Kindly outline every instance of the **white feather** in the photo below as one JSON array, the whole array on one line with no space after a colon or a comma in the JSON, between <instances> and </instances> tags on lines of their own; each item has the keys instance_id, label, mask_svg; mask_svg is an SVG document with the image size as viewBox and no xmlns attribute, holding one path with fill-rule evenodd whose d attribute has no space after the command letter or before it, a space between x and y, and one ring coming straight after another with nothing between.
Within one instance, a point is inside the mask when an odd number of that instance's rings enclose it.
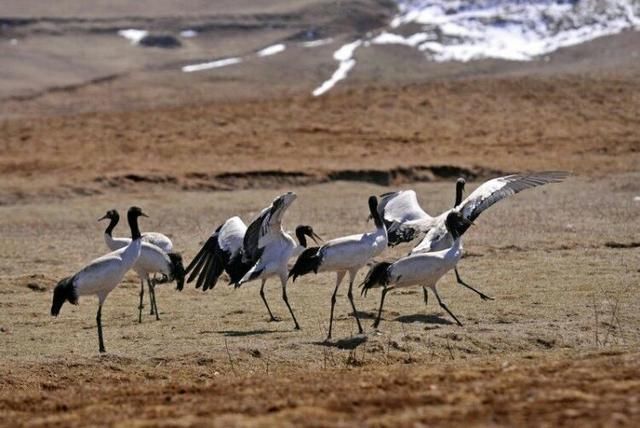
<instances>
[{"instance_id":1,"label":"white feather","mask_svg":"<svg viewBox=\"0 0 640 428\"><path fill-rule=\"evenodd\" d=\"M121 281L127 271L132 268L140 255L142 244L141 240L135 240L128 246L111 252L92 261L80 271L75 276L73 284L78 295L90 295L94 294L98 295L101 305L107 296Z\"/></svg>"}]
</instances>

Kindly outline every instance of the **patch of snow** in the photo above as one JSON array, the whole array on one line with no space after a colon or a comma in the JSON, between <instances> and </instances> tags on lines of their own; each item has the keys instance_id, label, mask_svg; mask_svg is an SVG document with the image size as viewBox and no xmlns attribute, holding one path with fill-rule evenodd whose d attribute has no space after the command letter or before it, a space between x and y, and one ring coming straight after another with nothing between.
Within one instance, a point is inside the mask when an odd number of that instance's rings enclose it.
<instances>
[{"instance_id":1,"label":"patch of snow","mask_svg":"<svg viewBox=\"0 0 640 428\"><path fill-rule=\"evenodd\" d=\"M632 199L636 202L640 202L640 196L636 196Z\"/></svg>"},{"instance_id":2,"label":"patch of snow","mask_svg":"<svg viewBox=\"0 0 640 428\"><path fill-rule=\"evenodd\" d=\"M391 28L396 29L407 23L423 27L415 34L407 36L384 32L372 41L378 44L397 44L417 47L426 52L436 61L466 61L484 58L496 58L521 61L530 60L557 50L623 31L640 29L640 2L636 0L611 0L589 1L561 0L485 0L463 1L441 0L397 0L400 12L391 22Z\"/></svg>"},{"instance_id":3,"label":"patch of snow","mask_svg":"<svg viewBox=\"0 0 640 428\"><path fill-rule=\"evenodd\" d=\"M352 59L340 62L337 70L333 74L331 78L324 82L317 88L312 92L313 96L318 96L322 95L331 89L337 82L346 78L348 73L355 65L356 61Z\"/></svg>"},{"instance_id":4,"label":"patch of snow","mask_svg":"<svg viewBox=\"0 0 640 428\"><path fill-rule=\"evenodd\" d=\"M182 72L192 72L205 70L219 68L240 63L242 59L238 57L232 57L213 61L205 63L195 64L182 67Z\"/></svg>"},{"instance_id":5,"label":"patch of snow","mask_svg":"<svg viewBox=\"0 0 640 428\"><path fill-rule=\"evenodd\" d=\"M186 30L184 30L179 33L180 37L187 38L192 38L197 36L198 34L198 32L194 30L188 29Z\"/></svg>"},{"instance_id":6,"label":"patch of snow","mask_svg":"<svg viewBox=\"0 0 640 428\"><path fill-rule=\"evenodd\" d=\"M270 56L284 51L286 48L285 44L274 44L276 45L269 46L257 52L257 55L260 57Z\"/></svg>"},{"instance_id":7,"label":"patch of snow","mask_svg":"<svg viewBox=\"0 0 640 428\"><path fill-rule=\"evenodd\" d=\"M325 93L334 87L337 82L346 78L349 72L356 65L356 61L353 58L356 49L362 45L362 40L358 40L344 45L334 52L333 58L340 63L337 69L330 78L324 82L312 92L313 96L319 96Z\"/></svg>"},{"instance_id":8,"label":"patch of snow","mask_svg":"<svg viewBox=\"0 0 640 428\"><path fill-rule=\"evenodd\" d=\"M14 38L12 39L10 39L9 42L12 46L16 46L18 44L18 40Z\"/></svg>"},{"instance_id":9,"label":"patch of snow","mask_svg":"<svg viewBox=\"0 0 640 428\"><path fill-rule=\"evenodd\" d=\"M304 42L301 43L302 46L306 48L319 47L330 43L334 40L332 38L328 38L326 39L322 39Z\"/></svg>"},{"instance_id":10,"label":"patch of snow","mask_svg":"<svg viewBox=\"0 0 640 428\"><path fill-rule=\"evenodd\" d=\"M133 29L118 30L118 35L119 35L129 40L132 45L137 45L144 37L148 35L148 31L145 30Z\"/></svg>"},{"instance_id":11,"label":"patch of snow","mask_svg":"<svg viewBox=\"0 0 640 428\"><path fill-rule=\"evenodd\" d=\"M414 34L409 37L405 37L400 35L391 33L384 31L371 40L373 44L397 44L415 47L421 43L430 40L431 36L426 33L418 33Z\"/></svg>"},{"instance_id":12,"label":"patch of snow","mask_svg":"<svg viewBox=\"0 0 640 428\"><path fill-rule=\"evenodd\" d=\"M362 40L358 40L351 43L344 45L334 52L333 58L337 61L346 61L351 59L356 49L362 44Z\"/></svg>"}]
</instances>

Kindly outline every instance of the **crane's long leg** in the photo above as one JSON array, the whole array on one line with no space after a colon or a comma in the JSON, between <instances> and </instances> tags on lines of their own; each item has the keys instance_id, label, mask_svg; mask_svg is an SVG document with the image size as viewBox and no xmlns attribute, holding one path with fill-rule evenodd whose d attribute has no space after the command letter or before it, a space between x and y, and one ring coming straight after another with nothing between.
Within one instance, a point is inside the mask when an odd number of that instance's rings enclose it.
<instances>
[{"instance_id":1,"label":"crane's long leg","mask_svg":"<svg viewBox=\"0 0 640 428\"><path fill-rule=\"evenodd\" d=\"M147 278L146 278L149 291L150 307L150 315L154 315L156 313L154 288L153 287L152 281L147 274ZM155 279L155 275L154 273L154 277Z\"/></svg>"},{"instance_id":2,"label":"crane's long leg","mask_svg":"<svg viewBox=\"0 0 640 428\"><path fill-rule=\"evenodd\" d=\"M377 317L373 325L373 328L377 328L379 326L381 319L381 315L385 298L387 293L393 289L395 287L386 287L382 289L380 305L378 312Z\"/></svg>"},{"instance_id":3,"label":"crane's long leg","mask_svg":"<svg viewBox=\"0 0 640 428\"><path fill-rule=\"evenodd\" d=\"M101 313L102 305L100 302L99 307L97 313L96 319L98 332L99 346L99 351L100 353L104 353L106 352L103 339L103 336L101 320Z\"/></svg>"},{"instance_id":4,"label":"crane's long leg","mask_svg":"<svg viewBox=\"0 0 640 428\"><path fill-rule=\"evenodd\" d=\"M457 318L448 308L441 300L437 292L437 290L435 286L431 288L437 299L440 306L455 320L458 325L462 327L463 326L462 324Z\"/></svg>"},{"instance_id":5,"label":"crane's long leg","mask_svg":"<svg viewBox=\"0 0 640 428\"><path fill-rule=\"evenodd\" d=\"M350 282L348 292L348 297L351 304L354 316L356 320L359 331L359 334L363 334L364 331L361 324L355 304L353 297L352 289L355 278L357 271L355 272L349 271L350 277Z\"/></svg>"},{"instance_id":6,"label":"crane's long leg","mask_svg":"<svg viewBox=\"0 0 640 428\"><path fill-rule=\"evenodd\" d=\"M428 296L427 287L423 286L424 302L426 307L428 304Z\"/></svg>"},{"instance_id":7,"label":"crane's long leg","mask_svg":"<svg viewBox=\"0 0 640 428\"><path fill-rule=\"evenodd\" d=\"M336 299L338 289L345 275L345 272L337 272L336 284L331 300L330 321L328 333L326 340L331 339L332 335L332 329L334 310Z\"/></svg>"},{"instance_id":8,"label":"crane's long leg","mask_svg":"<svg viewBox=\"0 0 640 428\"><path fill-rule=\"evenodd\" d=\"M483 293L466 283L462 280L456 267L454 270L456 277L458 283L475 292L480 296L482 300L494 300L494 298L487 295Z\"/></svg>"},{"instance_id":9,"label":"crane's long leg","mask_svg":"<svg viewBox=\"0 0 640 428\"><path fill-rule=\"evenodd\" d=\"M140 297L139 306L139 323L143 322L142 321L143 298L144 296L144 280L141 276L140 279L141 286L139 296Z\"/></svg>"},{"instance_id":10,"label":"crane's long leg","mask_svg":"<svg viewBox=\"0 0 640 428\"><path fill-rule=\"evenodd\" d=\"M260 290L260 295L268 311L270 317L270 321L279 321L272 313L265 297L264 291L264 287L267 279L263 279L262 282Z\"/></svg>"},{"instance_id":11,"label":"crane's long leg","mask_svg":"<svg viewBox=\"0 0 640 428\"><path fill-rule=\"evenodd\" d=\"M154 277L150 282L149 284L152 295L153 301L153 309L155 310L155 314L156 320L160 320L158 307L157 306L157 301L155 293L155 287L156 285L155 274Z\"/></svg>"},{"instance_id":12,"label":"crane's long leg","mask_svg":"<svg viewBox=\"0 0 640 428\"><path fill-rule=\"evenodd\" d=\"M300 326L299 325L292 309L288 301L288 299L286 289L286 283L288 278L285 269L285 273L283 277L281 274L282 292L282 296L285 303L293 319L295 326L295 330L300 330Z\"/></svg>"}]
</instances>

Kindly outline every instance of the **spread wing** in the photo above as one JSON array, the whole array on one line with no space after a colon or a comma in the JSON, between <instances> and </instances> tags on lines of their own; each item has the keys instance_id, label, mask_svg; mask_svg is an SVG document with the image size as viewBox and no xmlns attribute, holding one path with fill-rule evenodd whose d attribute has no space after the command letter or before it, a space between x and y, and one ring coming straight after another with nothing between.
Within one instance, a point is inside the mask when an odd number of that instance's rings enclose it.
<instances>
[{"instance_id":1,"label":"spread wing","mask_svg":"<svg viewBox=\"0 0 640 428\"><path fill-rule=\"evenodd\" d=\"M432 224L433 218L422 209L418 202L415 191L411 190L405 190L396 192L386 193L382 195L378 206L378 211L383 219L387 228L389 246L393 246L405 242L409 242L428 231Z\"/></svg>"},{"instance_id":2,"label":"spread wing","mask_svg":"<svg viewBox=\"0 0 640 428\"><path fill-rule=\"evenodd\" d=\"M484 183L468 196L455 210L462 213L463 217L472 222L484 211L496 203L510 196L527 189L540 186L551 183L555 183L563 181L569 174L562 171L549 171L526 174L516 174L495 178Z\"/></svg>"},{"instance_id":3,"label":"spread wing","mask_svg":"<svg viewBox=\"0 0 640 428\"><path fill-rule=\"evenodd\" d=\"M187 280L188 284L197 278L196 289L203 285L203 292L215 286L220 276L225 269L229 270L233 260L238 258L242 247L243 240L247 227L239 217L232 217L220 226L214 232L208 239L186 269L187 274L191 273Z\"/></svg>"},{"instance_id":4,"label":"spread wing","mask_svg":"<svg viewBox=\"0 0 640 428\"><path fill-rule=\"evenodd\" d=\"M282 219L284 214L291 203L295 199L295 195L291 193L287 193L280 196L274 200L270 206L262 210L259 216L250 224L244 237L243 250L243 262L258 261L265 247L271 242L280 238L283 233L282 228Z\"/></svg>"},{"instance_id":5,"label":"spread wing","mask_svg":"<svg viewBox=\"0 0 640 428\"><path fill-rule=\"evenodd\" d=\"M248 227L243 240L243 252L242 257L243 263L255 263L260 258L261 254L260 241L264 234L265 228L268 228L269 219L271 207L267 207L261 211L258 217L253 220Z\"/></svg>"},{"instance_id":6,"label":"spread wing","mask_svg":"<svg viewBox=\"0 0 640 428\"><path fill-rule=\"evenodd\" d=\"M564 180L569 174L565 172L540 172L528 174L517 174L500 177L487 181L480 186L467 198L458 205L454 210L462 213L464 218L472 222L485 210L502 199L526 189ZM449 211L435 219L433 226L425 236L421 243L412 250L412 254L443 250L453 245L453 238L446 228L444 222ZM461 228L463 233L469 227Z\"/></svg>"}]
</instances>

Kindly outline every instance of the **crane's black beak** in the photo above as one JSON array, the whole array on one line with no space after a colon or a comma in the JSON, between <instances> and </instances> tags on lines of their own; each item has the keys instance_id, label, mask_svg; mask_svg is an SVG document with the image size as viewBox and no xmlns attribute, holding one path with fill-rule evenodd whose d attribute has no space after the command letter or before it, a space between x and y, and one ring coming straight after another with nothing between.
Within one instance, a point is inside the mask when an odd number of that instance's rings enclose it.
<instances>
[{"instance_id":1,"label":"crane's black beak","mask_svg":"<svg viewBox=\"0 0 640 428\"><path fill-rule=\"evenodd\" d=\"M310 235L309 235L312 240L317 244L320 245L320 242L323 242L323 239L318 235L314 232L312 231Z\"/></svg>"},{"instance_id":2,"label":"crane's black beak","mask_svg":"<svg viewBox=\"0 0 640 428\"><path fill-rule=\"evenodd\" d=\"M143 212L140 212L140 216L149 218L150 217Z\"/></svg>"},{"instance_id":3,"label":"crane's black beak","mask_svg":"<svg viewBox=\"0 0 640 428\"><path fill-rule=\"evenodd\" d=\"M103 215L105 216L100 217L97 221L101 221L105 219L109 219L109 218L108 214Z\"/></svg>"}]
</instances>

